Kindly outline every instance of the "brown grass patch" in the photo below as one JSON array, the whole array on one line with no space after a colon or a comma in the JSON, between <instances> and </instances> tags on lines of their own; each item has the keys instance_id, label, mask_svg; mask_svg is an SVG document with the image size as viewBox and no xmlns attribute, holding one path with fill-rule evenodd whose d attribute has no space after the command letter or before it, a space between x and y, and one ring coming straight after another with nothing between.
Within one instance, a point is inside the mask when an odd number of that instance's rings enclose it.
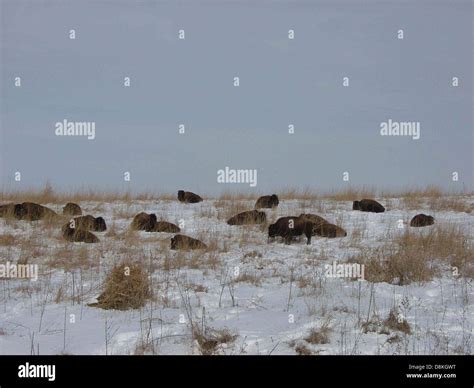
<instances>
[{"instance_id":1,"label":"brown grass patch","mask_svg":"<svg viewBox=\"0 0 474 388\"><path fill-rule=\"evenodd\" d=\"M400 318L399 314L395 309L391 309L387 318L383 322L384 327L383 331L389 331L387 330L395 331L399 331L409 335L411 334L411 330L410 326L408 322L405 318Z\"/></svg>"},{"instance_id":2,"label":"brown grass patch","mask_svg":"<svg viewBox=\"0 0 474 388\"><path fill-rule=\"evenodd\" d=\"M330 342L329 340L329 336L332 330L329 325L329 320L326 320L319 328L315 328L311 329L307 337L304 338L306 342L310 343L311 344L326 344Z\"/></svg>"},{"instance_id":3,"label":"brown grass patch","mask_svg":"<svg viewBox=\"0 0 474 388\"><path fill-rule=\"evenodd\" d=\"M106 278L104 285L104 290L98 298L98 302L92 305L99 308L108 309L120 310L137 309L144 306L147 300L151 298L150 280L148 274L140 265L128 263L124 263L113 268Z\"/></svg>"},{"instance_id":4,"label":"brown grass patch","mask_svg":"<svg viewBox=\"0 0 474 388\"><path fill-rule=\"evenodd\" d=\"M1 234L0 237L0 246L10 246L14 245L17 239L16 237L9 233L5 234Z\"/></svg>"},{"instance_id":5,"label":"brown grass patch","mask_svg":"<svg viewBox=\"0 0 474 388\"><path fill-rule=\"evenodd\" d=\"M197 343L199 347L200 353L203 355L211 355L216 353L221 345L233 343L238 336L234 334L229 330L225 328L225 329L218 330L206 328L202 329L196 326L195 326L192 334L194 339Z\"/></svg>"},{"instance_id":6,"label":"brown grass patch","mask_svg":"<svg viewBox=\"0 0 474 388\"><path fill-rule=\"evenodd\" d=\"M435 263L443 263L457 266L460 270L460 276L472 276L472 269L474 262L474 246L470 238L461 227L455 225L445 226L438 226L425 230L417 230L407 229L405 233L380 247L366 250L356 257L351 258L349 262L356 262L365 265L365 279L372 282L386 282L391 283L395 282L400 285L404 285L414 282L423 282L430 281L439 271Z\"/></svg>"},{"instance_id":7,"label":"brown grass patch","mask_svg":"<svg viewBox=\"0 0 474 388\"><path fill-rule=\"evenodd\" d=\"M311 350L305 345L303 344L299 344L295 346L295 353L296 351L297 355L306 356L312 355L312 354Z\"/></svg>"},{"instance_id":8,"label":"brown grass patch","mask_svg":"<svg viewBox=\"0 0 474 388\"><path fill-rule=\"evenodd\" d=\"M0 203L5 202L12 202L19 203L27 201L43 204L64 204L68 202L79 202L88 201L107 202L118 201L129 202L133 200L141 200L145 201L152 200L177 200L177 194L162 193L150 191L138 193L132 193L127 190L122 190L109 191L98 189L83 189L83 188L62 192L56 191L48 181L41 189L35 189L33 188L21 190L12 190L0 192Z\"/></svg>"}]
</instances>

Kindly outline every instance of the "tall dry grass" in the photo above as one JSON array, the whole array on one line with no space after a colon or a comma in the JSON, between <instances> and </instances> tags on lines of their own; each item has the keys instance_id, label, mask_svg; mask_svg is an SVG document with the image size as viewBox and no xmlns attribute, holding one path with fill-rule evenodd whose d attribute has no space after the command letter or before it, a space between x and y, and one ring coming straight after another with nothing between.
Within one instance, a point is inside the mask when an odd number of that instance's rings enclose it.
<instances>
[{"instance_id":1,"label":"tall dry grass","mask_svg":"<svg viewBox=\"0 0 474 388\"><path fill-rule=\"evenodd\" d=\"M53 188L48 182L42 189L31 188L12 190L6 190L0 191L0 203L6 203L13 202L17 203L24 202L33 202L43 204L64 204L68 202L82 202L86 201L107 202L120 201L125 202L129 202L133 200L177 200L177 194L164 193L149 191L150 192L133 193L129 190L112 190L90 189L78 189L67 191L58 191Z\"/></svg>"},{"instance_id":2,"label":"tall dry grass","mask_svg":"<svg viewBox=\"0 0 474 388\"><path fill-rule=\"evenodd\" d=\"M417 187L409 187L396 190L378 189L372 186L351 186L345 188L328 191L323 191L307 188L284 187L266 192L252 192L226 191L216 195L206 196L198 193L206 199L212 199L218 201L255 201L260 195L277 194L281 200L310 200L321 199L339 201L351 201L364 198L405 198L408 202L421 198L440 198L448 196L473 196L474 192L461 188L457 190L447 191L433 185L429 185L423 188ZM105 190L98 188L80 188L67 191L58 191L48 181L43 188L31 188L12 190L0 190L0 203L28 201L42 203L62 204L68 202L96 201L103 202L121 201L126 202L134 200L177 200L177 193L166 193L150 190L134 193L128 189Z\"/></svg>"},{"instance_id":3,"label":"tall dry grass","mask_svg":"<svg viewBox=\"0 0 474 388\"><path fill-rule=\"evenodd\" d=\"M451 271L455 266L460 276L472 278L474 274L474 244L467 232L460 226L455 225L439 226L439 225L427 230L419 230L407 229L405 233L392 239L380 247L372 248L367 248L360 254L351 258L349 262L356 262L365 265L365 277L367 281L393 283L404 285L414 282L426 282L432 280L434 276L438 275L442 268L440 264L449 265Z\"/></svg>"}]
</instances>

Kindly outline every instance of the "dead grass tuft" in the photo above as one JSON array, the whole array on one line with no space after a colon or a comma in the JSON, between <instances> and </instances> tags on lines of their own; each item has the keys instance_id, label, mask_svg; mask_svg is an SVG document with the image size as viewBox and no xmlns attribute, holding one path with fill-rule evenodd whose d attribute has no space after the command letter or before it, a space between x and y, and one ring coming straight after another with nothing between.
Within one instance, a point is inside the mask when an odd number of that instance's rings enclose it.
<instances>
[{"instance_id":1,"label":"dead grass tuft","mask_svg":"<svg viewBox=\"0 0 474 388\"><path fill-rule=\"evenodd\" d=\"M234 334L226 328L218 330L207 328L202 329L196 326L195 326L192 334L194 339L197 343L199 347L200 353L203 355L211 355L216 354L220 347L224 344L228 344L233 343L238 336Z\"/></svg>"},{"instance_id":2,"label":"dead grass tuft","mask_svg":"<svg viewBox=\"0 0 474 388\"><path fill-rule=\"evenodd\" d=\"M318 328L314 328L310 330L310 332L306 338L305 336L305 341L311 344L326 344L330 342L329 340L329 336L332 330L329 325L329 320L327 320Z\"/></svg>"},{"instance_id":3,"label":"dead grass tuft","mask_svg":"<svg viewBox=\"0 0 474 388\"><path fill-rule=\"evenodd\" d=\"M411 330L410 326L408 322L405 318L401 317L395 309L391 309L387 318L383 322L384 328L384 332L389 330L394 331L399 331L409 335L411 334Z\"/></svg>"},{"instance_id":4,"label":"dead grass tuft","mask_svg":"<svg viewBox=\"0 0 474 388\"><path fill-rule=\"evenodd\" d=\"M141 265L124 263L113 268L107 277L105 281L103 293L98 298L98 302L92 306L105 309L124 310L133 309L137 309L144 306L147 300L151 298L150 281L148 273L142 269Z\"/></svg>"}]
</instances>

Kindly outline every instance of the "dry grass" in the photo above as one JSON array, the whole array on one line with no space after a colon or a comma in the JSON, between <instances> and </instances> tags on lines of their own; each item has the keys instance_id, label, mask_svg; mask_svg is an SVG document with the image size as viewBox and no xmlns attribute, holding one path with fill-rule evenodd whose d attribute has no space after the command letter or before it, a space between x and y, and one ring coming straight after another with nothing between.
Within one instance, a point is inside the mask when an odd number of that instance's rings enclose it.
<instances>
[{"instance_id":1,"label":"dry grass","mask_svg":"<svg viewBox=\"0 0 474 388\"><path fill-rule=\"evenodd\" d=\"M399 331L409 335L411 334L411 329L409 324L407 320L403 318L400 318L398 313L395 309L391 309L387 318L383 322L384 327L382 330L389 333L391 331Z\"/></svg>"},{"instance_id":2,"label":"dry grass","mask_svg":"<svg viewBox=\"0 0 474 388\"><path fill-rule=\"evenodd\" d=\"M12 246L16 244L17 238L11 234L9 233L5 234L0 235L0 246Z\"/></svg>"},{"instance_id":3,"label":"dry grass","mask_svg":"<svg viewBox=\"0 0 474 388\"><path fill-rule=\"evenodd\" d=\"M258 275L254 273L251 273L247 271L240 273L238 277L235 278L234 283L239 283L243 282L251 284L255 286L260 286L262 281L262 275Z\"/></svg>"},{"instance_id":4,"label":"dry grass","mask_svg":"<svg viewBox=\"0 0 474 388\"><path fill-rule=\"evenodd\" d=\"M438 198L447 194L446 192L437 186L429 185L428 187L422 188L415 187L402 189L397 191L382 191L381 196L385 198L404 198L408 199L425 198Z\"/></svg>"},{"instance_id":5,"label":"dry grass","mask_svg":"<svg viewBox=\"0 0 474 388\"><path fill-rule=\"evenodd\" d=\"M48 267L56 269L63 269L67 271L80 268L85 269L96 267L98 265L99 259L96 254L91 252L90 247L81 246L81 247L74 246L74 244L64 243L50 250L46 263Z\"/></svg>"},{"instance_id":6,"label":"dry grass","mask_svg":"<svg viewBox=\"0 0 474 388\"><path fill-rule=\"evenodd\" d=\"M217 211L217 218L220 220L227 221L231 217L239 213L246 211L253 210L253 204L243 200L234 199L230 200L225 200L219 199L214 202L214 206Z\"/></svg>"},{"instance_id":7,"label":"dry grass","mask_svg":"<svg viewBox=\"0 0 474 388\"><path fill-rule=\"evenodd\" d=\"M312 353L310 349L305 345L301 343L295 346L295 352L298 354L296 355L307 356L312 355Z\"/></svg>"},{"instance_id":8,"label":"dry grass","mask_svg":"<svg viewBox=\"0 0 474 388\"><path fill-rule=\"evenodd\" d=\"M359 200L365 198L376 198L376 190L371 187L359 187L361 188L353 187L349 187L338 191L333 191L322 195L321 197L326 200L343 201L350 201Z\"/></svg>"},{"instance_id":9,"label":"dry grass","mask_svg":"<svg viewBox=\"0 0 474 388\"><path fill-rule=\"evenodd\" d=\"M352 201L357 199L378 197L389 198L405 198L408 202L420 198L439 198L449 196L474 195L474 193L463 190L448 192L438 187L430 185L425 188L412 187L399 190L377 190L373 187L365 186L360 187L350 186L346 188L324 192L320 192L310 188L298 189L286 187L263 193L251 192L225 192L213 197L203 197L207 199L215 199L217 203L232 202L255 201L259 196L275 193L283 200L311 200L322 199L338 201ZM177 193L162 193L151 190L146 190L140 193L133 193L128 190L114 190L88 189L80 188L62 192L56 190L48 181L41 189L4 190L0 192L0 203L28 201L45 204L64 204L68 202L81 202L85 201L110 202L117 201L130 202L134 200L158 200L177 201Z\"/></svg>"},{"instance_id":10,"label":"dry grass","mask_svg":"<svg viewBox=\"0 0 474 388\"><path fill-rule=\"evenodd\" d=\"M330 342L329 340L329 336L332 330L329 324L330 322L328 318L319 328L314 328L310 330L309 334L305 337L305 341L311 344L326 344Z\"/></svg>"},{"instance_id":11,"label":"dry grass","mask_svg":"<svg viewBox=\"0 0 474 388\"><path fill-rule=\"evenodd\" d=\"M425 230L419 230L407 229L405 233L377 248L367 249L356 257L351 258L349 262L356 262L365 265L365 279L372 282L385 282L403 285L413 282L423 282L430 281L440 271L436 263L455 265L459 270L460 276L472 277L474 261L474 246L468 234L459 226L452 225L444 226L438 226Z\"/></svg>"},{"instance_id":12,"label":"dry grass","mask_svg":"<svg viewBox=\"0 0 474 388\"><path fill-rule=\"evenodd\" d=\"M106 278L104 285L104 290L98 298L98 302L91 306L107 309L121 310L136 309L144 306L147 300L151 298L150 280L148 274L140 265L128 263L124 263L113 268Z\"/></svg>"},{"instance_id":13,"label":"dry grass","mask_svg":"<svg viewBox=\"0 0 474 388\"><path fill-rule=\"evenodd\" d=\"M219 330L212 329L208 328L202 328L195 326L192 334L194 339L199 346L199 350L202 355L211 355L216 354L220 346L224 344L228 345L234 342L237 336L227 329L226 328Z\"/></svg>"},{"instance_id":14,"label":"dry grass","mask_svg":"<svg viewBox=\"0 0 474 388\"><path fill-rule=\"evenodd\" d=\"M26 201L44 204L64 204L68 202L81 202L86 201L109 202L118 201L129 202L133 200L176 200L178 194L169 194L149 191L140 193L134 193L124 190L109 191L97 189L77 189L65 192L57 192L50 183L46 183L42 189L28 189L4 191L0 192L0 203L7 202L13 202L18 203Z\"/></svg>"},{"instance_id":15,"label":"dry grass","mask_svg":"<svg viewBox=\"0 0 474 388\"><path fill-rule=\"evenodd\" d=\"M226 192L222 192L216 199L218 201L226 202L231 201L256 201L257 199L260 195L257 193L232 192L227 191Z\"/></svg>"},{"instance_id":16,"label":"dry grass","mask_svg":"<svg viewBox=\"0 0 474 388\"><path fill-rule=\"evenodd\" d=\"M440 198L434 198L428 202L429 209L435 211L450 211L471 213L473 210L473 206L467 203L464 199L455 197L444 197Z\"/></svg>"}]
</instances>

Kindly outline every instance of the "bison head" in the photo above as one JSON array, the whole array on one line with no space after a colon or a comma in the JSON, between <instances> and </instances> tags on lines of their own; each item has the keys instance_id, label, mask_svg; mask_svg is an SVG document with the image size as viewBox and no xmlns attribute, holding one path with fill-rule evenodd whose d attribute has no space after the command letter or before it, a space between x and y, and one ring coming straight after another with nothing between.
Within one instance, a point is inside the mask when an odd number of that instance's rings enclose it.
<instances>
[{"instance_id":1,"label":"bison head","mask_svg":"<svg viewBox=\"0 0 474 388\"><path fill-rule=\"evenodd\" d=\"M96 217L94 223L94 230L100 232L104 231L107 229L105 220L101 217Z\"/></svg>"}]
</instances>

